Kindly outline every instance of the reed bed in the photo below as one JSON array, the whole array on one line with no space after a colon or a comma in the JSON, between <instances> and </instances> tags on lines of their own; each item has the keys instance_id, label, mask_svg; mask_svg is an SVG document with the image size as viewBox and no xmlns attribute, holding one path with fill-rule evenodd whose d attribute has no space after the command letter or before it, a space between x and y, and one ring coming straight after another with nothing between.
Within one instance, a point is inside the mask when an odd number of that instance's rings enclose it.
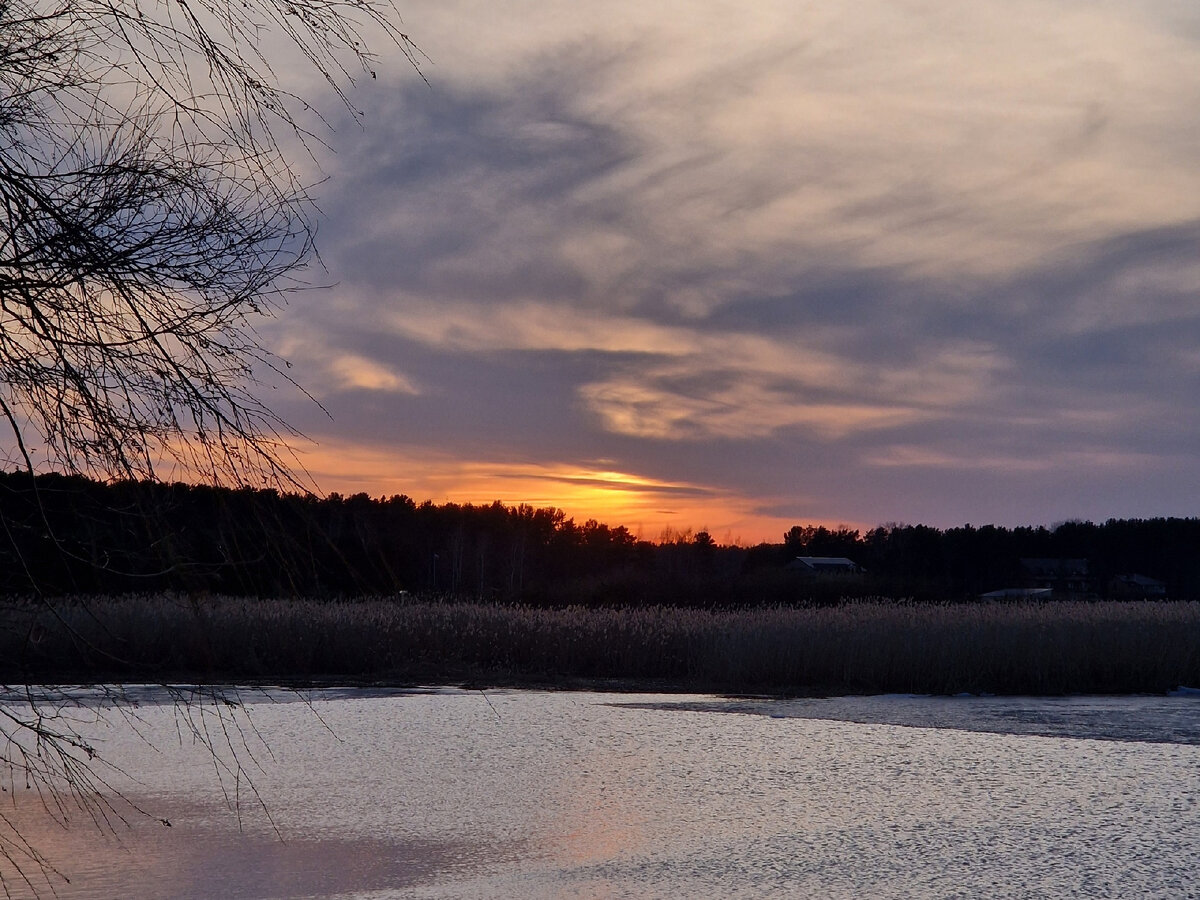
<instances>
[{"instance_id":1,"label":"reed bed","mask_svg":"<svg viewBox=\"0 0 1200 900\"><path fill-rule=\"evenodd\" d=\"M705 690L788 693L977 692L1038 694L1160 692L1182 685L1200 685L1200 602L1050 602L917 604L879 599L810 608L782 607L712 610L665 607L554 609L401 599L310 601L159 595L11 603L0 614L0 665L7 681L189 680L209 683L239 681L536 684L570 686L621 681L634 685Z\"/></svg>"}]
</instances>

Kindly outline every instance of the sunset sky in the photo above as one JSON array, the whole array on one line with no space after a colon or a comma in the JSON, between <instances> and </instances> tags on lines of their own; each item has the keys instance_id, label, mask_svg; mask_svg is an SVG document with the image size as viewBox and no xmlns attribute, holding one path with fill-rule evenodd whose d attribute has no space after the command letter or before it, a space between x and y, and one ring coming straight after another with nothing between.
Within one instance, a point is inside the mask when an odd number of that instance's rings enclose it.
<instances>
[{"instance_id":1,"label":"sunset sky","mask_svg":"<svg viewBox=\"0 0 1200 900\"><path fill-rule=\"evenodd\" d=\"M297 446L321 489L429 499L559 506L579 521L593 516L656 539L664 527L707 529L720 541L778 539L792 523L1052 524L1067 519L1200 514L1200 6L1193 1L977 0L973 2L589 2L398 0L404 28L430 57L423 82L396 53L354 92L364 125L332 112L331 153L322 155L320 247L332 289L301 294L260 333L331 415L283 389L267 401L315 442Z\"/></svg>"}]
</instances>

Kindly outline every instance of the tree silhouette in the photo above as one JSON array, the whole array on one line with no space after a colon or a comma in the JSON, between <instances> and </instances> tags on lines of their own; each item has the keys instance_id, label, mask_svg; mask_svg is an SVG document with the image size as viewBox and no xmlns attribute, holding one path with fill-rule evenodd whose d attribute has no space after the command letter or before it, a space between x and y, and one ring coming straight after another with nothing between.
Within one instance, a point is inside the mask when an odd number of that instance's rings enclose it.
<instances>
[{"instance_id":1,"label":"tree silhouette","mask_svg":"<svg viewBox=\"0 0 1200 900\"><path fill-rule=\"evenodd\" d=\"M285 37L349 105L345 87L358 72L373 72L361 30L380 30L411 56L412 48L379 0L257 0L228 4L220 0L0 0L0 413L10 429L15 463L107 478L153 478L165 464L184 477L236 483L289 479L290 468L280 461L289 429L254 396L255 376L276 363L254 336L253 318L271 311L298 285L313 254L314 209L310 195L285 152L286 143L311 149L315 138L298 117L307 106L277 85L266 50L272 34Z\"/></svg>"},{"instance_id":2,"label":"tree silhouette","mask_svg":"<svg viewBox=\"0 0 1200 900\"><path fill-rule=\"evenodd\" d=\"M306 101L288 92L274 73L297 58L319 74L339 101L357 115L347 92L357 78L375 73L364 33L391 43L415 64L414 50L386 0L0 0L0 418L9 433L0 443L8 467L66 472L106 480L154 479L167 470L176 478L227 484L296 483L286 447L290 429L255 396L256 379L279 364L255 337L254 318L276 310L289 292L304 285L304 271L314 257L315 206L293 157L320 148L321 117ZM29 692L26 705L0 707L0 726L9 770L40 788L87 790L90 750L80 734L56 716L57 701ZM0 836L0 852L14 861L42 862L35 849L11 832ZM213 695L213 708L222 713L225 699Z\"/></svg>"}]
</instances>

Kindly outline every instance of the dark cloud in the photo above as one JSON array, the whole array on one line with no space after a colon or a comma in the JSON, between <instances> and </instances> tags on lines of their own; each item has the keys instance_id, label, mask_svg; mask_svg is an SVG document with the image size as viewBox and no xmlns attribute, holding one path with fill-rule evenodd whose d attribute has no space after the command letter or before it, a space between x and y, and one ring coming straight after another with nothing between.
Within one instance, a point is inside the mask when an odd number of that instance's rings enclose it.
<instances>
[{"instance_id":1,"label":"dark cloud","mask_svg":"<svg viewBox=\"0 0 1200 900\"><path fill-rule=\"evenodd\" d=\"M284 406L307 432L366 445L415 447L467 460L576 464L580 472L497 468L496 477L636 493L639 485L585 474L594 462L653 481L662 493L742 505L726 518L1012 523L1189 512L1186 486L1200 485L1200 299L1200 226L1186 152L1191 86L1158 95L1173 118L1118 94L1098 98L1094 81L1114 52L1145 64L1129 70L1168 91L1146 48L1162 36L1126 35L1131 51L1104 43L1108 19L1065 45L1059 75L1038 74L1046 48L993 10L958 13L968 34L1015 28L975 46L978 66L951 85L938 42L922 43L929 70L896 49L877 61L843 12L829 13L851 37L779 35L761 26L711 61L683 53L704 29L673 21L679 42L627 38L618 28L585 38L551 30L480 76L374 83L356 100L368 113L366 130L342 129L324 193L323 251L337 289L298 300L268 334L297 359L298 377L335 414L331 425L310 407Z\"/></svg>"},{"instance_id":2,"label":"dark cloud","mask_svg":"<svg viewBox=\"0 0 1200 900\"><path fill-rule=\"evenodd\" d=\"M574 192L630 158L629 141L609 125L573 111L572 104L589 72L545 64L505 90L416 84L390 95L376 89L365 110L371 122L391 124L363 132L351 147L342 151L323 208L328 220L325 256L347 286L416 290L432 296L447 294L501 300L533 294L574 295L584 284L565 262L544 254L541 242L553 238L555 221ZM497 242L502 253L487 252Z\"/></svg>"},{"instance_id":3,"label":"dark cloud","mask_svg":"<svg viewBox=\"0 0 1200 900\"><path fill-rule=\"evenodd\" d=\"M648 489L646 484L635 482L624 483L592 477L536 474L519 476L542 481L554 482L575 486L586 486L603 487L608 490L644 493ZM709 497L715 495L713 490L691 485L675 485L667 483L657 483L652 485L653 492L657 495L687 497ZM502 475L498 477L517 477Z\"/></svg>"}]
</instances>

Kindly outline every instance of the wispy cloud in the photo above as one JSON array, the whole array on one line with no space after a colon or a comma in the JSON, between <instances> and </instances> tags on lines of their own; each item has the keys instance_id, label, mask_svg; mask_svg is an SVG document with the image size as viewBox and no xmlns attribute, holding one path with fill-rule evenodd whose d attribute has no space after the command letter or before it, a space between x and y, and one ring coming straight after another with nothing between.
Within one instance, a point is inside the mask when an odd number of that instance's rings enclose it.
<instances>
[{"instance_id":1,"label":"wispy cloud","mask_svg":"<svg viewBox=\"0 0 1200 900\"><path fill-rule=\"evenodd\" d=\"M1073 450L1034 455L1011 453L1007 455L989 454L954 453L926 447L895 445L875 454L867 454L864 458L865 463L872 466L972 470L989 470L1000 473L1052 472L1072 468L1093 470L1106 468L1128 471L1140 466L1153 465L1158 458L1153 454L1104 450L1087 451Z\"/></svg>"},{"instance_id":2,"label":"wispy cloud","mask_svg":"<svg viewBox=\"0 0 1200 900\"><path fill-rule=\"evenodd\" d=\"M358 96L368 127L340 132L323 197L323 250L337 288L298 301L264 333L296 363L297 379L332 408L333 426L296 405L300 427L322 440L376 448L422 445L406 476L430 490L513 484L513 459L554 470L518 482L542 500L573 497L555 466L583 473L597 457L654 482L702 486L723 521L751 521L754 509L792 509L824 520L1020 518L1186 511L1176 485L1200 480L1200 371L1194 349L1200 342L1200 170L1193 159L1200 136L1200 8L1185 3L937 2L638 4L616 0L566 7L543 0L517 6L423 1L405 6L406 25L434 59L429 87L388 67ZM336 486L354 469L348 453L326 473Z\"/></svg>"},{"instance_id":3,"label":"wispy cloud","mask_svg":"<svg viewBox=\"0 0 1200 900\"><path fill-rule=\"evenodd\" d=\"M321 340L315 335L305 335L303 328L292 328L289 335L280 345L278 353L292 365L301 365L312 380L313 389L326 397L340 392L358 390L414 395L418 395L422 392L405 374L390 364Z\"/></svg>"}]
</instances>

